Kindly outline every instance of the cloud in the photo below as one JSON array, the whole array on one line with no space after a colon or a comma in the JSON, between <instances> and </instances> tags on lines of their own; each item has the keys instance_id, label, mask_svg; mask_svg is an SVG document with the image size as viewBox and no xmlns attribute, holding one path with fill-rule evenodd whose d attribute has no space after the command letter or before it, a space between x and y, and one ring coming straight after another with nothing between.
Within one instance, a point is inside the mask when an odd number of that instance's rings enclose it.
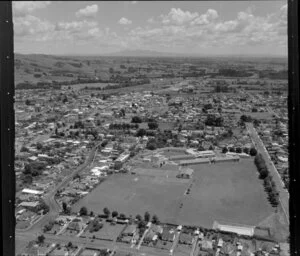
<instances>
[{"instance_id":1,"label":"cloud","mask_svg":"<svg viewBox=\"0 0 300 256\"><path fill-rule=\"evenodd\" d=\"M24 17L16 17L14 20L14 33L17 37L21 37L32 36L38 37L47 33L50 32L54 31L55 27L53 24L48 21L44 20L41 20L41 19L31 15L27 15Z\"/></svg>"},{"instance_id":2,"label":"cloud","mask_svg":"<svg viewBox=\"0 0 300 256\"><path fill-rule=\"evenodd\" d=\"M118 23L122 25L128 25L132 24L132 21L124 17L122 17L119 21Z\"/></svg>"},{"instance_id":3,"label":"cloud","mask_svg":"<svg viewBox=\"0 0 300 256\"><path fill-rule=\"evenodd\" d=\"M170 12L165 15L164 14L159 17L161 22L154 27L145 26L132 29L128 34L129 39L127 39L127 44L137 45L141 47L166 47L179 46L191 49L194 47L240 47L244 47L274 45L274 41L284 45L286 41L287 24L286 7L282 6L278 11L266 16L257 16L252 13L253 8L248 8L244 11L238 12L235 18L227 20L221 20L217 11L209 8L204 14L194 13L183 11L179 9L172 8ZM151 18L146 21L153 24L154 18Z\"/></svg>"},{"instance_id":4,"label":"cloud","mask_svg":"<svg viewBox=\"0 0 300 256\"><path fill-rule=\"evenodd\" d=\"M127 30L122 31L122 35L118 35L113 31L108 28L102 27L95 20L91 20L87 18L79 20L51 22L47 20L39 18L29 14L22 16L18 16L14 17L14 28L16 40L20 42L21 40L30 42L43 41L50 45L57 42L85 45L97 45L97 47L116 47L160 49L170 50L173 46L175 51L180 48L186 51L196 51L196 49L236 49L253 49L250 47L259 47L259 49L268 49L268 46L286 47L287 43L287 7L283 6L279 6L277 11L264 16L257 16L250 8L236 13L231 19L222 19L216 10L210 9L203 13L184 11L179 8L173 8L164 14L156 17L152 17L148 19L146 24L137 27L127 26ZM132 21L123 16L117 23L124 25L132 24Z\"/></svg>"},{"instance_id":5,"label":"cloud","mask_svg":"<svg viewBox=\"0 0 300 256\"><path fill-rule=\"evenodd\" d=\"M164 24L175 24L180 25L190 21L199 16L198 12L192 13L188 11L184 11L179 8L172 8L168 14L166 15L161 15L163 25Z\"/></svg>"},{"instance_id":6,"label":"cloud","mask_svg":"<svg viewBox=\"0 0 300 256\"><path fill-rule=\"evenodd\" d=\"M137 1L131 1L131 4L137 4L139 2Z\"/></svg>"},{"instance_id":7,"label":"cloud","mask_svg":"<svg viewBox=\"0 0 300 256\"><path fill-rule=\"evenodd\" d=\"M79 10L75 13L76 17L80 18L81 17L95 17L96 13L97 15L98 9L98 5L94 4L94 5L87 6L84 8Z\"/></svg>"},{"instance_id":8,"label":"cloud","mask_svg":"<svg viewBox=\"0 0 300 256\"><path fill-rule=\"evenodd\" d=\"M56 25L56 30L58 31L62 31L62 30L71 32L75 32L90 28L93 28L97 26L98 24L99 23L92 21L88 21L85 20L81 21L77 21L67 22L61 21L63 22L58 22Z\"/></svg>"},{"instance_id":9,"label":"cloud","mask_svg":"<svg viewBox=\"0 0 300 256\"><path fill-rule=\"evenodd\" d=\"M45 8L52 3L50 2L52 1L14 1L12 5L13 7L13 15L17 17L21 16L25 16L39 9Z\"/></svg>"},{"instance_id":10,"label":"cloud","mask_svg":"<svg viewBox=\"0 0 300 256\"><path fill-rule=\"evenodd\" d=\"M206 13L201 15L192 21L191 20L191 25L206 25L218 18L219 16L216 10L212 9L208 9Z\"/></svg>"},{"instance_id":11,"label":"cloud","mask_svg":"<svg viewBox=\"0 0 300 256\"><path fill-rule=\"evenodd\" d=\"M151 17L146 21L151 24L155 23L155 21L154 17Z\"/></svg>"}]
</instances>

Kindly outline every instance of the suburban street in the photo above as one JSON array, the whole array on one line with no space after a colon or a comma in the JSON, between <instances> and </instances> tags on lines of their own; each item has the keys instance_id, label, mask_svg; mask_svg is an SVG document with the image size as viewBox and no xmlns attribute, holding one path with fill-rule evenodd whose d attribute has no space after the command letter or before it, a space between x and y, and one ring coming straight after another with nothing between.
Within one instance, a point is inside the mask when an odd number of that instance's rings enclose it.
<instances>
[{"instance_id":1,"label":"suburban street","mask_svg":"<svg viewBox=\"0 0 300 256\"><path fill-rule=\"evenodd\" d=\"M117 244L113 242L102 240L94 240L86 238L76 237L58 236L54 235L44 234L45 238L45 242L50 243L54 243L62 245L72 242L72 244L84 247L92 248L97 249L110 249L116 252L116 250L125 252L130 253L133 255L140 255L159 256L163 254L158 251L155 252L154 250L149 253L140 252L137 248L131 248L127 245ZM16 240L20 242L25 242L35 240L37 234L28 232L23 234L16 234ZM16 243L16 254L22 252L25 248L18 247L18 243ZM165 255L168 255L168 252L166 250Z\"/></svg>"},{"instance_id":2,"label":"suburban street","mask_svg":"<svg viewBox=\"0 0 300 256\"><path fill-rule=\"evenodd\" d=\"M24 242L24 238L26 238L28 242L31 240L36 238L36 234L40 233L41 232L41 228L52 220L54 220L58 215L60 210L60 206L56 201L54 197L57 191L67 185L69 181L71 181L75 175L81 172L88 166L93 162L97 149L100 144L99 142L93 149L92 149L87 158L85 162L76 169L68 176L67 176L51 191L47 194L45 195L44 199L45 203L49 206L49 212L28 228L23 230L17 229L16 230L16 244L18 240L18 238L22 237Z\"/></svg>"},{"instance_id":3,"label":"suburban street","mask_svg":"<svg viewBox=\"0 0 300 256\"><path fill-rule=\"evenodd\" d=\"M269 170L272 176L277 188L279 192L279 199L286 217L287 222L289 223L289 192L285 189L284 184L279 173L278 172L271 159L268 152L265 147L257 132L252 123L246 123L247 129L254 145L259 153L261 153L261 154L265 160Z\"/></svg>"}]
</instances>

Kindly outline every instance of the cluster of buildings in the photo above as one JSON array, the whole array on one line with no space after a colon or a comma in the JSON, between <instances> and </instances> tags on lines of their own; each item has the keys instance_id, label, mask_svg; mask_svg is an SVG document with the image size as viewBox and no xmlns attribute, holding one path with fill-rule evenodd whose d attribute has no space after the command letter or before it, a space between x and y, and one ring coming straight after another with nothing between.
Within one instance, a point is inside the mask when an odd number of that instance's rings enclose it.
<instances>
[{"instance_id":1,"label":"cluster of buildings","mask_svg":"<svg viewBox=\"0 0 300 256\"><path fill-rule=\"evenodd\" d=\"M249 150L254 146L247 131L239 121L242 114L258 120L257 129L272 159L284 182L288 186L288 153L287 113L285 109L286 96L267 96L262 93L250 93L242 89L237 93L214 93L203 89L206 83L200 85L186 81L159 91L129 92L121 94L104 95L98 91L84 90L60 90L54 91L42 90L33 92L29 90L16 92L16 158L15 167L18 184L16 212L17 228L26 228L35 222L44 212L43 200L65 177L70 175L91 156L90 163L57 193L55 198L60 205L64 203L70 206L89 193L112 173L128 172L134 164L132 157L147 148L148 142L167 131L172 135L164 140L165 146L171 145L172 140L177 140L185 151L156 161L158 165L173 161L180 166L177 178L190 179L193 174L192 165L240 161L240 159L249 157ZM226 240L218 233L206 233L196 230L184 232L180 229L150 224L143 238L154 246L165 247L164 242L176 242L191 245L197 240L199 255L221 254L226 252ZM266 251L257 249L250 253L244 251L242 242L235 240L231 242L233 255L253 255L257 253L264 255L278 255L278 249L275 245ZM121 238L131 243L133 238L137 243L142 236L136 237L137 227L127 226ZM132 124L133 117L139 117L142 121L135 127L115 129L110 128L111 123ZM158 129L151 129L147 126L149 121L158 123ZM141 128L151 133L140 136L136 135ZM218 225L218 230L232 232L223 225ZM174 87L182 91L170 90ZM249 228L248 235L253 235ZM95 154L90 153L96 148ZM148 156L149 162L153 160Z\"/></svg>"}]
</instances>

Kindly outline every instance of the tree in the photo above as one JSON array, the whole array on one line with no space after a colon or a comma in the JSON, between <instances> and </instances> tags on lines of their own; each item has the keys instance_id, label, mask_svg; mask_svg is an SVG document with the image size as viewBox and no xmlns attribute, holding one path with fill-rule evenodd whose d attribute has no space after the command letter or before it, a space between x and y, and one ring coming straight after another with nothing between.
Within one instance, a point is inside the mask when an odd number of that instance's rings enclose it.
<instances>
[{"instance_id":1,"label":"tree","mask_svg":"<svg viewBox=\"0 0 300 256\"><path fill-rule=\"evenodd\" d=\"M40 200L40 203L36 209L37 212L42 211L43 215L44 214L48 213L50 208L49 207L44 201L45 200Z\"/></svg>"},{"instance_id":2,"label":"tree","mask_svg":"<svg viewBox=\"0 0 300 256\"><path fill-rule=\"evenodd\" d=\"M150 216L149 212L146 211L144 215L144 220L147 222L149 222L150 218Z\"/></svg>"},{"instance_id":3,"label":"tree","mask_svg":"<svg viewBox=\"0 0 300 256\"><path fill-rule=\"evenodd\" d=\"M257 155L257 151L253 146L250 150L250 152L249 152L251 156L256 156Z\"/></svg>"},{"instance_id":4,"label":"tree","mask_svg":"<svg viewBox=\"0 0 300 256\"><path fill-rule=\"evenodd\" d=\"M136 220L141 221L142 219L141 215L137 214L135 218Z\"/></svg>"},{"instance_id":5,"label":"tree","mask_svg":"<svg viewBox=\"0 0 300 256\"><path fill-rule=\"evenodd\" d=\"M236 153L242 153L242 148L238 147L236 149Z\"/></svg>"},{"instance_id":6,"label":"tree","mask_svg":"<svg viewBox=\"0 0 300 256\"><path fill-rule=\"evenodd\" d=\"M243 151L244 153L249 154L249 149L248 148L244 148Z\"/></svg>"},{"instance_id":7,"label":"tree","mask_svg":"<svg viewBox=\"0 0 300 256\"><path fill-rule=\"evenodd\" d=\"M134 123L142 123L142 119L140 117L136 116L132 117L132 118L131 122Z\"/></svg>"},{"instance_id":8,"label":"tree","mask_svg":"<svg viewBox=\"0 0 300 256\"><path fill-rule=\"evenodd\" d=\"M41 150L43 147L41 143L39 141L36 145L36 148L39 150Z\"/></svg>"},{"instance_id":9,"label":"tree","mask_svg":"<svg viewBox=\"0 0 300 256\"><path fill-rule=\"evenodd\" d=\"M24 172L25 176L27 174L31 174L32 172L32 168L30 164L26 164L24 168L23 174Z\"/></svg>"},{"instance_id":10,"label":"tree","mask_svg":"<svg viewBox=\"0 0 300 256\"><path fill-rule=\"evenodd\" d=\"M67 211L67 203L65 202L62 203L63 212L66 213Z\"/></svg>"},{"instance_id":11,"label":"tree","mask_svg":"<svg viewBox=\"0 0 300 256\"><path fill-rule=\"evenodd\" d=\"M145 229L147 223L145 221L141 220L138 224L138 228L141 230Z\"/></svg>"},{"instance_id":12,"label":"tree","mask_svg":"<svg viewBox=\"0 0 300 256\"><path fill-rule=\"evenodd\" d=\"M208 115L206 121L205 120L205 125L211 126L215 126L219 127L223 126L223 123L224 121L222 117L217 117L214 115Z\"/></svg>"},{"instance_id":13,"label":"tree","mask_svg":"<svg viewBox=\"0 0 300 256\"><path fill-rule=\"evenodd\" d=\"M112 214L113 219L114 218L118 216L118 212L117 211L113 211Z\"/></svg>"},{"instance_id":14,"label":"tree","mask_svg":"<svg viewBox=\"0 0 300 256\"><path fill-rule=\"evenodd\" d=\"M20 150L20 152L29 152L29 149L27 147L23 146L22 146Z\"/></svg>"},{"instance_id":15,"label":"tree","mask_svg":"<svg viewBox=\"0 0 300 256\"><path fill-rule=\"evenodd\" d=\"M205 151L205 149L201 144L198 148L198 151Z\"/></svg>"},{"instance_id":16,"label":"tree","mask_svg":"<svg viewBox=\"0 0 300 256\"><path fill-rule=\"evenodd\" d=\"M126 215L122 213L119 215L120 220L121 219L126 219Z\"/></svg>"},{"instance_id":17,"label":"tree","mask_svg":"<svg viewBox=\"0 0 300 256\"><path fill-rule=\"evenodd\" d=\"M152 219L152 223L156 224L160 223L159 222L157 215L153 215Z\"/></svg>"},{"instance_id":18,"label":"tree","mask_svg":"<svg viewBox=\"0 0 300 256\"><path fill-rule=\"evenodd\" d=\"M80 216L85 216L89 213L88 212L87 208L83 206L84 207L81 207L79 212Z\"/></svg>"},{"instance_id":19,"label":"tree","mask_svg":"<svg viewBox=\"0 0 300 256\"><path fill-rule=\"evenodd\" d=\"M44 235L39 235L37 238L39 244L40 244L44 243L45 239Z\"/></svg>"},{"instance_id":20,"label":"tree","mask_svg":"<svg viewBox=\"0 0 300 256\"><path fill-rule=\"evenodd\" d=\"M251 122L252 121L252 117L250 116L242 115L240 118L241 121L244 122Z\"/></svg>"},{"instance_id":21,"label":"tree","mask_svg":"<svg viewBox=\"0 0 300 256\"><path fill-rule=\"evenodd\" d=\"M139 129L137 132L136 136L138 137L142 137L146 135L146 130L144 129Z\"/></svg>"},{"instance_id":22,"label":"tree","mask_svg":"<svg viewBox=\"0 0 300 256\"><path fill-rule=\"evenodd\" d=\"M151 141L148 143L147 142L146 148L150 150L154 150L157 149L157 146L155 142Z\"/></svg>"},{"instance_id":23,"label":"tree","mask_svg":"<svg viewBox=\"0 0 300 256\"><path fill-rule=\"evenodd\" d=\"M123 107L120 111L121 116L125 117L125 109Z\"/></svg>"},{"instance_id":24,"label":"tree","mask_svg":"<svg viewBox=\"0 0 300 256\"><path fill-rule=\"evenodd\" d=\"M76 179L80 180L81 178L81 177L78 173L74 175L76 176L73 177L73 180L77 180Z\"/></svg>"},{"instance_id":25,"label":"tree","mask_svg":"<svg viewBox=\"0 0 300 256\"><path fill-rule=\"evenodd\" d=\"M111 215L110 214L110 212L108 208L106 206L103 210L103 213L107 216Z\"/></svg>"},{"instance_id":26,"label":"tree","mask_svg":"<svg viewBox=\"0 0 300 256\"><path fill-rule=\"evenodd\" d=\"M182 130L182 125L181 123L178 127L178 132L181 132Z\"/></svg>"},{"instance_id":27,"label":"tree","mask_svg":"<svg viewBox=\"0 0 300 256\"><path fill-rule=\"evenodd\" d=\"M222 152L224 154L226 154L228 151L227 147L223 147Z\"/></svg>"},{"instance_id":28,"label":"tree","mask_svg":"<svg viewBox=\"0 0 300 256\"><path fill-rule=\"evenodd\" d=\"M31 105L31 103L29 99L26 99L25 103L27 106Z\"/></svg>"},{"instance_id":29,"label":"tree","mask_svg":"<svg viewBox=\"0 0 300 256\"><path fill-rule=\"evenodd\" d=\"M149 129L154 130L158 128L158 123L154 122L149 122L148 125Z\"/></svg>"},{"instance_id":30,"label":"tree","mask_svg":"<svg viewBox=\"0 0 300 256\"><path fill-rule=\"evenodd\" d=\"M28 174L24 176L22 180L23 180L24 184L31 184L33 181L33 179L31 175L29 174Z\"/></svg>"}]
</instances>

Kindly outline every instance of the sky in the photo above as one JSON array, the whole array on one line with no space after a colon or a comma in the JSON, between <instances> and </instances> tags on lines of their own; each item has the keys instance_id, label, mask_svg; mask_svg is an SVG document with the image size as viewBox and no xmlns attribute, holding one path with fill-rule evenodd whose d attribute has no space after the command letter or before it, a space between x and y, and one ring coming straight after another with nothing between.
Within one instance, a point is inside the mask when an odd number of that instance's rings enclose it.
<instances>
[{"instance_id":1,"label":"sky","mask_svg":"<svg viewBox=\"0 0 300 256\"><path fill-rule=\"evenodd\" d=\"M13 11L15 52L24 54L35 53L61 55L98 55L127 50L146 50L194 55L272 55L287 56L287 0L279 0L277 1L150 1L58 1L23 1L13 2Z\"/></svg>"}]
</instances>

